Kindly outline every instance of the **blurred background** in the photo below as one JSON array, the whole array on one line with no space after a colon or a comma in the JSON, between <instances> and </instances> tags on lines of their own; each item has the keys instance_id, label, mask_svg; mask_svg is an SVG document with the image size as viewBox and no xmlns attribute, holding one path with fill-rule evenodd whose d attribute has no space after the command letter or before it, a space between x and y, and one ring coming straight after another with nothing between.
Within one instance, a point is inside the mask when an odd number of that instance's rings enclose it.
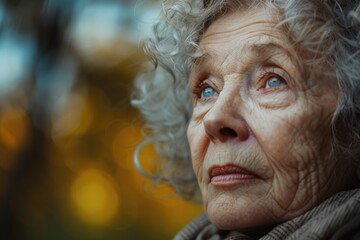
<instances>
[{"instance_id":1,"label":"blurred background","mask_svg":"<svg viewBox=\"0 0 360 240\"><path fill-rule=\"evenodd\" d=\"M77 239L105 240L122 239L171 239L175 233L189 221L201 212L202 207L188 203L178 198L170 187L162 185L158 186L140 175L133 166L132 157L135 147L143 140L141 116L129 104L134 77L144 71L141 67L146 58L142 51L142 40L151 35L151 28L161 8L159 1L103 0L0 0L0 231L0 239L8 240ZM141 158L145 166L156 156L150 144L141 151Z\"/></svg>"}]
</instances>

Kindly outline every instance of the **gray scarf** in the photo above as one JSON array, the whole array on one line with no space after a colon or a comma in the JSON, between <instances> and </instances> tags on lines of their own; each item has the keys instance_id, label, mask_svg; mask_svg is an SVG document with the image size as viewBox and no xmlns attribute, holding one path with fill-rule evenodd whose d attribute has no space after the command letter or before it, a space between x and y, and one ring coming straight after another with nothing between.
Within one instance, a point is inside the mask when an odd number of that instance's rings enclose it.
<instances>
[{"instance_id":1,"label":"gray scarf","mask_svg":"<svg viewBox=\"0 0 360 240\"><path fill-rule=\"evenodd\" d=\"M311 239L315 240L320 239L329 239L335 236L339 229L351 221L359 217L360 215L360 189L353 190L337 193L328 199L304 214L298 217L278 225L265 235L260 238L262 240L279 240L284 239L288 240L299 239ZM214 225L210 223L205 214L202 214L183 229L174 237L174 240L231 240L250 240L250 237L238 232L226 232L218 230Z\"/></svg>"}]
</instances>

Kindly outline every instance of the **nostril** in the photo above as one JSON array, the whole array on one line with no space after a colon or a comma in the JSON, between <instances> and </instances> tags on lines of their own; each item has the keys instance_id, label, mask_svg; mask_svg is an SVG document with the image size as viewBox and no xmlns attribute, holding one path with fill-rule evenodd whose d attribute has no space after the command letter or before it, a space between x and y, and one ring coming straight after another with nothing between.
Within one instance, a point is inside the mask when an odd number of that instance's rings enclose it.
<instances>
[{"instance_id":1,"label":"nostril","mask_svg":"<svg viewBox=\"0 0 360 240\"><path fill-rule=\"evenodd\" d=\"M233 129L226 127L222 127L220 130L220 134L223 135L233 137L237 137L238 135Z\"/></svg>"}]
</instances>

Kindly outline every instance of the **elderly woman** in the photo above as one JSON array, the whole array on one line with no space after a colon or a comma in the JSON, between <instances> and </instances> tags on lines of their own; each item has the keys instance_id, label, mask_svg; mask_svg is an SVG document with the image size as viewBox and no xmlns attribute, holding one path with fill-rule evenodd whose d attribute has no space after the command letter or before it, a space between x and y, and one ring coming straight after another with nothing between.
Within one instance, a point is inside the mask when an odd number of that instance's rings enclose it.
<instances>
[{"instance_id":1,"label":"elderly woman","mask_svg":"<svg viewBox=\"0 0 360 240\"><path fill-rule=\"evenodd\" d=\"M156 24L154 38L147 41L146 50L155 62L156 70L152 76L144 76L137 81L137 93L133 100L133 105L139 108L146 121L146 128L150 130L149 139L154 142L161 160L159 169L153 177L159 181L169 182L184 199L195 199L200 191L205 212L181 231L174 239L360 239L360 186L359 182L360 136L360 2L356 0L250 0L173 0L164 2L162 19ZM137 154L135 160L142 172Z\"/></svg>"}]
</instances>

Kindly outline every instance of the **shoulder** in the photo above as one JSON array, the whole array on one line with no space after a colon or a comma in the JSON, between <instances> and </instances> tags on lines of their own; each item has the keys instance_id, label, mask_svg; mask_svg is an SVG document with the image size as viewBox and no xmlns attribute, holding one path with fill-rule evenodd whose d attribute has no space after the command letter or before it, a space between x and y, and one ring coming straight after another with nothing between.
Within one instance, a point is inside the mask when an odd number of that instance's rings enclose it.
<instances>
[{"instance_id":1,"label":"shoulder","mask_svg":"<svg viewBox=\"0 0 360 240\"><path fill-rule=\"evenodd\" d=\"M341 227L338 230L330 239L331 240L341 240L345 239L350 240L356 240L360 239L360 216L357 216L349 221L349 222L345 224Z\"/></svg>"}]
</instances>

